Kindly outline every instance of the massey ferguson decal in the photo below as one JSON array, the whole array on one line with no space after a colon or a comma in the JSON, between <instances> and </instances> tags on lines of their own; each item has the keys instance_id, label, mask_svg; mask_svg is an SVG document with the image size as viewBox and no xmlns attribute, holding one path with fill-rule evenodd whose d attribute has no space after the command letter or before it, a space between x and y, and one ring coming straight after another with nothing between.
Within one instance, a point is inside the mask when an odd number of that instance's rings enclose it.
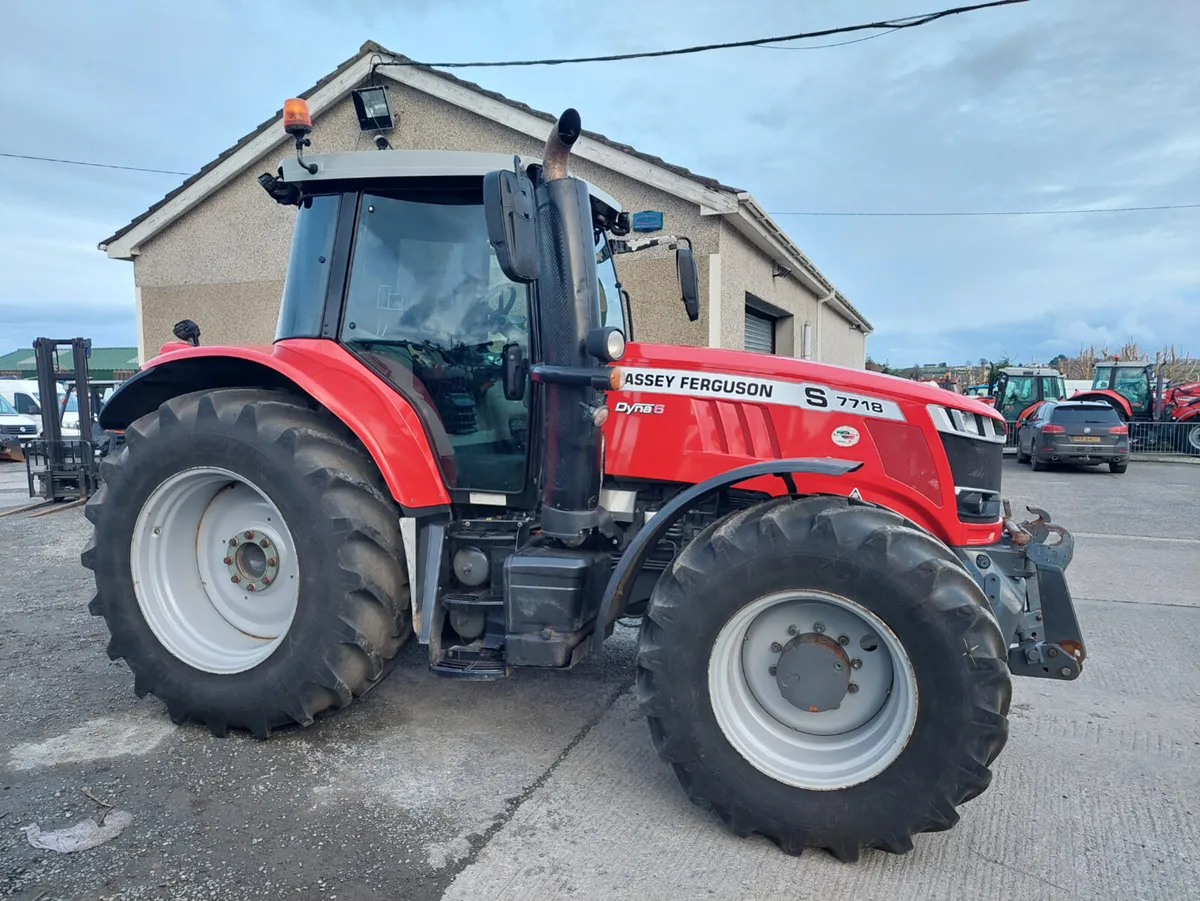
<instances>
[{"instance_id":1,"label":"massey ferguson decal","mask_svg":"<svg viewBox=\"0 0 1200 901\"><path fill-rule=\"evenodd\" d=\"M864 417L903 421L905 417L897 404L890 400L851 393L818 383L784 381L726 374L644 368L623 368L624 376L621 389L654 393L732 400L757 400L816 411L850 413Z\"/></svg>"},{"instance_id":2,"label":"massey ferguson decal","mask_svg":"<svg viewBox=\"0 0 1200 901\"><path fill-rule=\"evenodd\" d=\"M631 403L622 401L615 404L615 413L621 413L640 414L661 415L665 410L665 405L661 404Z\"/></svg>"}]
</instances>

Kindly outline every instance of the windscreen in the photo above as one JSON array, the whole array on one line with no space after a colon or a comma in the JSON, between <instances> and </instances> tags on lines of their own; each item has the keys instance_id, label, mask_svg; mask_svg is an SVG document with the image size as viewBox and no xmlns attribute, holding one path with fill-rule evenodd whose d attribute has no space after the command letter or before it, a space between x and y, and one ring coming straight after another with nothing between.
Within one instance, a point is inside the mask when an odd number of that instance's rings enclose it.
<instances>
[{"instance_id":1,"label":"windscreen","mask_svg":"<svg viewBox=\"0 0 1200 901\"><path fill-rule=\"evenodd\" d=\"M1068 425L1103 424L1118 424L1120 420L1114 410L1106 405L1091 407L1059 407L1054 410L1052 422Z\"/></svg>"},{"instance_id":2,"label":"windscreen","mask_svg":"<svg viewBox=\"0 0 1200 901\"><path fill-rule=\"evenodd\" d=\"M2 396L0 396L0 415L17 415L16 409Z\"/></svg>"}]
</instances>

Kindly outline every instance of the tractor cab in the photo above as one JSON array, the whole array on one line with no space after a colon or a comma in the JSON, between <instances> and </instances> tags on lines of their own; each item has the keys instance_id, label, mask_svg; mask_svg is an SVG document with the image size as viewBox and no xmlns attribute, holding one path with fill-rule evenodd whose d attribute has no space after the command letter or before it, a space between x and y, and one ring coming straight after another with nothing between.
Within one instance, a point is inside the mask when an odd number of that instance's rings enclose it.
<instances>
[{"instance_id":1,"label":"tractor cab","mask_svg":"<svg viewBox=\"0 0 1200 901\"><path fill-rule=\"evenodd\" d=\"M1047 367L1009 367L1000 370L992 394L994 408L1001 413L1008 422L1016 422L1028 415L1039 404L1046 400L1063 399L1066 395L1065 383L1062 375L1057 370Z\"/></svg>"},{"instance_id":2,"label":"tractor cab","mask_svg":"<svg viewBox=\"0 0 1200 901\"><path fill-rule=\"evenodd\" d=\"M1096 364L1091 390L1106 390L1115 392L1128 402L1132 418L1139 419L1150 418L1153 408L1153 393L1154 365L1135 361L1118 361L1114 360Z\"/></svg>"}]
</instances>

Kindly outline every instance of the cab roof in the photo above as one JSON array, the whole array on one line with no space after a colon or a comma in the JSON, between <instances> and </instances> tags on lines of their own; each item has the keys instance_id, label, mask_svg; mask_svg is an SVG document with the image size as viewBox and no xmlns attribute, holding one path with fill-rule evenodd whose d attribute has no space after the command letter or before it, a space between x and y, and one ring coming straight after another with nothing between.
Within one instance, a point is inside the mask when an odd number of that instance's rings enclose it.
<instances>
[{"instance_id":1,"label":"cab roof","mask_svg":"<svg viewBox=\"0 0 1200 901\"><path fill-rule=\"evenodd\" d=\"M314 183L324 180L360 180L394 178L481 176L498 169L513 170L515 158L523 171L531 164L540 164L542 159L510 154L466 151L414 150L384 150L373 152L342 152L304 156L305 162L317 165L317 173L308 172L293 156L282 159L280 168L285 182L296 184ZM585 180L590 194L618 214L622 209L620 204L608 194Z\"/></svg>"}]
</instances>

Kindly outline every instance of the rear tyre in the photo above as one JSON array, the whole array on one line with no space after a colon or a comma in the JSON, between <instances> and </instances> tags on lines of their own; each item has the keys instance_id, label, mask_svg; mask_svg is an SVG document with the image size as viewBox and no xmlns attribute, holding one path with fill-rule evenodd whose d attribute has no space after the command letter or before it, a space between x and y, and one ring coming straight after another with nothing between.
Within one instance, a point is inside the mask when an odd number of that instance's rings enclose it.
<instances>
[{"instance_id":1,"label":"rear tyre","mask_svg":"<svg viewBox=\"0 0 1200 901\"><path fill-rule=\"evenodd\" d=\"M1044 461L1040 459L1035 455L1031 455L1031 467L1034 472L1046 471L1048 468L1048 464Z\"/></svg>"},{"instance_id":2,"label":"rear tyre","mask_svg":"<svg viewBox=\"0 0 1200 901\"><path fill-rule=\"evenodd\" d=\"M864 846L901 854L910 850L914 834L951 828L958 820L957 806L981 794L991 782L990 765L1005 745L1011 689L1003 637L980 589L947 547L891 512L830 497L779 499L733 514L709 527L687 546L655 587L639 640L637 693L659 756L671 764L689 799L715 814L738 835L764 834L791 855L815 845L845 860L856 859Z\"/></svg>"},{"instance_id":3,"label":"rear tyre","mask_svg":"<svg viewBox=\"0 0 1200 901\"><path fill-rule=\"evenodd\" d=\"M1118 474L1126 473L1128 467L1128 463L1109 463L1108 465L1111 473Z\"/></svg>"},{"instance_id":4,"label":"rear tyre","mask_svg":"<svg viewBox=\"0 0 1200 901\"><path fill-rule=\"evenodd\" d=\"M153 694L165 703L174 722L197 719L221 736L230 728L246 728L262 739L280 725L311 725L315 717L347 705L380 681L411 632L408 585L397 509L370 457L350 443L341 425L285 393L248 389L229 389L178 396L129 426L124 447L102 463L103 484L84 509L95 530L81 560L94 573L97 590L88 610L104 618L110 631L109 658L124 658L133 673L136 695Z\"/></svg>"},{"instance_id":5,"label":"rear tyre","mask_svg":"<svg viewBox=\"0 0 1200 901\"><path fill-rule=\"evenodd\" d=\"M1020 449L1018 445L1017 455L1016 457L1017 463L1022 464L1030 462L1030 456Z\"/></svg>"}]
</instances>

